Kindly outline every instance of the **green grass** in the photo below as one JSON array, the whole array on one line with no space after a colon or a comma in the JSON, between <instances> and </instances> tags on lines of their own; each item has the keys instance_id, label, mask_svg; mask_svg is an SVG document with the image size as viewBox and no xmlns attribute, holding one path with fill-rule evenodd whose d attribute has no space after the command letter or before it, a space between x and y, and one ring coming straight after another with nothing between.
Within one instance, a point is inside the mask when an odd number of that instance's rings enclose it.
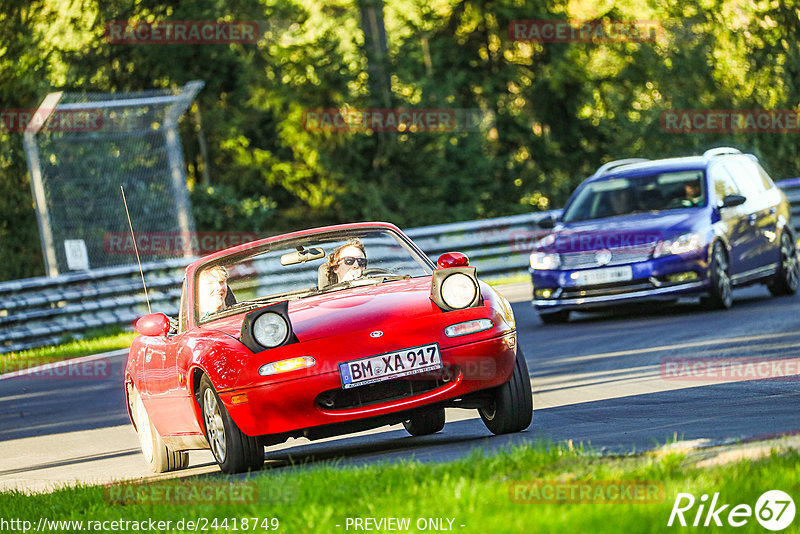
<instances>
[{"instance_id":1,"label":"green grass","mask_svg":"<svg viewBox=\"0 0 800 534\"><path fill-rule=\"evenodd\" d=\"M680 452L619 457L603 457L560 446L521 447L485 457L479 449L465 459L439 464L424 464L410 460L399 463L370 465L363 467L342 467L330 462L309 467L262 471L246 480L217 475L191 479L193 484L257 484L259 498L252 504L207 505L165 504L110 504L106 487L83 487L59 490L51 494L27 496L17 492L0 493L0 516L19 518L36 523L40 517L67 520L172 520L171 532L180 518L229 518L228 531L232 531L232 518L278 518L281 533L354 532L353 527L345 531L347 517L410 518L412 527L419 518L453 518L453 531L466 533L539 532L637 533L670 531L666 525L677 493L691 492L698 500L702 494L720 493L719 502L731 504L722 515L723 521L733 505L742 503L754 506L759 496L767 490L780 489L797 498L800 485L799 455L794 451L778 454L756 461L744 461L707 469L698 468ZM621 481L651 481L664 487L664 500L656 503L548 503L514 502L509 489L517 482L552 481ZM166 484L180 484L161 481L138 487L143 492L163 491ZM765 532L753 516L739 532ZM691 524L698 505L685 515ZM730 526L722 529L707 528L702 531L730 531ZM782 532L797 532L796 526Z\"/></svg>"},{"instance_id":2,"label":"green grass","mask_svg":"<svg viewBox=\"0 0 800 534\"><path fill-rule=\"evenodd\" d=\"M117 327L90 330L84 333L83 339L67 338L60 344L22 351L0 354L0 374L20 370L47 363L129 347L136 334L132 332L126 332Z\"/></svg>"},{"instance_id":3,"label":"green grass","mask_svg":"<svg viewBox=\"0 0 800 534\"><path fill-rule=\"evenodd\" d=\"M510 284L526 282L530 282L530 274L526 273L519 273L515 274L493 277L485 280L488 284L493 286ZM479 274L479 278L483 279Z\"/></svg>"}]
</instances>

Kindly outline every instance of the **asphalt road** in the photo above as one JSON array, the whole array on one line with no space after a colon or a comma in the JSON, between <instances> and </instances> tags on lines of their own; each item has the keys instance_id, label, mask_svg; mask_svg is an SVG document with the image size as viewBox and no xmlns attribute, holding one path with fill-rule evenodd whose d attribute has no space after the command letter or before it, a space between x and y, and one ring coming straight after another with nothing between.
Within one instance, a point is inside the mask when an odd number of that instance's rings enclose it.
<instances>
[{"instance_id":1,"label":"asphalt road","mask_svg":"<svg viewBox=\"0 0 800 534\"><path fill-rule=\"evenodd\" d=\"M508 287L518 322L519 342L526 355L534 386L535 417L528 431L509 436L491 436L473 410L449 410L447 427L437 435L412 438L399 426L316 442L294 440L268 449L265 469L335 458L347 465L414 457L423 461L443 461L467 454L476 447L488 451L523 442L574 442L602 452L625 452L654 448L674 439L709 444L798 432L800 428L800 378L797 366L782 359L800 360L800 295L775 299L761 286L736 292L733 310L707 313L691 302L668 308L635 309L625 313L575 314L569 324L543 326L528 302L531 286ZM0 379L0 489L14 488L39 491L75 482L101 482L150 476L138 448L138 441L126 418L121 382L124 352L106 359L89 363L97 368L96 376L53 378L58 374ZM740 379L732 369L744 358L761 358L783 365L761 368L768 376L780 371L796 375L788 378L750 380L745 367L739 367ZM715 376L673 376L685 358L731 365L718 368ZM192 452L190 468L179 476L218 472L209 452Z\"/></svg>"}]
</instances>

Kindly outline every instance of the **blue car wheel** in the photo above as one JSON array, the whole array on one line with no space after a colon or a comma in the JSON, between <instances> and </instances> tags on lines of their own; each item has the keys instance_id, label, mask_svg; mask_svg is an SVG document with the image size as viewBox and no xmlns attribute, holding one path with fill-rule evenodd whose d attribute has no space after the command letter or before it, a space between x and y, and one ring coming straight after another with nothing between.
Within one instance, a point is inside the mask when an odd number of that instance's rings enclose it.
<instances>
[{"instance_id":1,"label":"blue car wheel","mask_svg":"<svg viewBox=\"0 0 800 534\"><path fill-rule=\"evenodd\" d=\"M721 244L717 241L714 245L711 257L710 272L710 277L711 285L709 291L709 295L703 299L703 303L707 309L715 310L720 309L729 309L732 305L732 293L731 282L728 269L729 265L728 258Z\"/></svg>"},{"instance_id":2,"label":"blue car wheel","mask_svg":"<svg viewBox=\"0 0 800 534\"><path fill-rule=\"evenodd\" d=\"M798 288L798 280L800 277L798 261L796 248L789 233L783 233L781 237L780 246L780 263L774 278L768 283L768 288L773 296L794 295Z\"/></svg>"}]
</instances>

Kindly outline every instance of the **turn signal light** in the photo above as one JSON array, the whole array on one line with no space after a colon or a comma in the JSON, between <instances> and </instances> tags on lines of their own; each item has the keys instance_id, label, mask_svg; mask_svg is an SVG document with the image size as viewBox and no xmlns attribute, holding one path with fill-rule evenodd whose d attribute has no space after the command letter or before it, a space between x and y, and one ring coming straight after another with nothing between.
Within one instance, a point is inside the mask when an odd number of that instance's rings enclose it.
<instances>
[{"instance_id":1,"label":"turn signal light","mask_svg":"<svg viewBox=\"0 0 800 534\"><path fill-rule=\"evenodd\" d=\"M316 362L314 358L309 356L303 356L266 364L259 368L259 374L262 376L266 376L293 371L314 366Z\"/></svg>"},{"instance_id":2,"label":"turn signal light","mask_svg":"<svg viewBox=\"0 0 800 534\"><path fill-rule=\"evenodd\" d=\"M233 395L231 398L231 404L235 405L247 403L248 399L247 394L236 394L238 395Z\"/></svg>"}]
</instances>

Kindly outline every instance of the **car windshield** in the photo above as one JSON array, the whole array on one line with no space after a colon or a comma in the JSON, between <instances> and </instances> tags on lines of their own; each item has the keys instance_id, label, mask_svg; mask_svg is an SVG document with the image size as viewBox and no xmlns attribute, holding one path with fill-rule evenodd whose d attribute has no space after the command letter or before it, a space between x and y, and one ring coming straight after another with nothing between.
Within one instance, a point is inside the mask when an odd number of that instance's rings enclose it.
<instances>
[{"instance_id":1,"label":"car windshield","mask_svg":"<svg viewBox=\"0 0 800 534\"><path fill-rule=\"evenodd\" d=\"M620 177L607 179L586 184L565 210L562 221L569 222L625 215L636 213L697 207L706 205L706 190L703 170L691 170L653 174L631 177Z\"/></svg>"},{"instance_id":2,"label":"car windshield","mask_svg":"<svg viewBox=\"0 0 800 534\"><path fill-rule=\"evenodd\" d=\"M195 278L195 318L199 323L242 312L274 302L296 299L397 280L430 275L433 265L403 237L394 231L382 227L319 233L299 238L274 242L261 247L211 262L198 269Z\"/></svg>"}]
</instances>

